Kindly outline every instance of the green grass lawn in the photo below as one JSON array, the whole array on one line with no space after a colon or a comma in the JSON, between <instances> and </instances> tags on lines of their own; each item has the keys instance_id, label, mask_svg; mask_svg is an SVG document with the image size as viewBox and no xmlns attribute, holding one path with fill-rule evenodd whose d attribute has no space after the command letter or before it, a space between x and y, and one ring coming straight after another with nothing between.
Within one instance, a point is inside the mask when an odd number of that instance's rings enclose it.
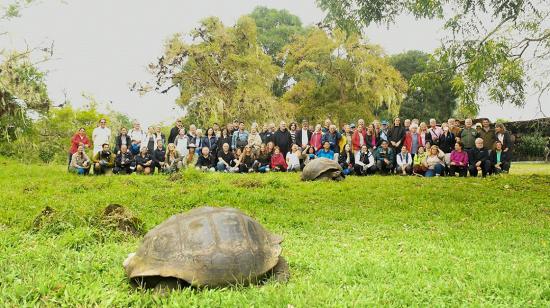
<instances>
[{"instance_id":1,"label":"green grass lawn","mask_svg":"<svg viewBox=\"0 0 550 308\"><path fill-rule=\"evenodd\" d=\"M181 181L171 182L164 176L79 177L67 174L63 166L27 166L0 158L0 185L2 189L0 220L0 307L42 305L51 306L156 306L160 305L285 307L342 306L529 306L550 307L550 165L513 164L511 175L481 179L394 177L349 177L343 182L299 182L299 174L202 174L187 171ZM238 287L223 289L189 289L164 295L135 291L130 288L121 264L127 255L138 247L140 239L103 226L100 221L102 209L110 203L118 203L126 206L143 221L145 230L150 229L170 216L203 205L238 207L273 232L284 236L283 253L291 267L292 277L288 284L270 283L264 286ZM39 230L33 230L33 220L47 205L57 210L54 218Z\"/></svg>"}]
</instances>

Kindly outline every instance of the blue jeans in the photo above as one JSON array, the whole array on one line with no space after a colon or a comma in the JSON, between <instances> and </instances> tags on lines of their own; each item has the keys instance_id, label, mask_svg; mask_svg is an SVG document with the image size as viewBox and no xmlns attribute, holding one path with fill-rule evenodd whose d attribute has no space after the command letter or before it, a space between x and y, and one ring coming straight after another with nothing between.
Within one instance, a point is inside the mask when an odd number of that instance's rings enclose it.
<instances>
[{"instance_id":1,"label":"blue jeans","mask_svg":"<svg viewBox=\"0 0 550 308\"><path fill-rule=\"evenodd\" d=\"M428 169L425 174L426 177L432 177L436 175L441 175L444 169L443 165L439 164L438 164L434 166L434 169Z\"/></svg>"}]
</instances>

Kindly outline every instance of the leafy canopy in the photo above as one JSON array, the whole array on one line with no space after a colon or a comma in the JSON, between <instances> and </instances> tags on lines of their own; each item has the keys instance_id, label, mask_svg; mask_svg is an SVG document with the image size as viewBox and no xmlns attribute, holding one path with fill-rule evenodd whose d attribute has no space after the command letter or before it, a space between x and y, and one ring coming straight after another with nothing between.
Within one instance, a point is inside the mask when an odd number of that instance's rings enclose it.
<instances>
[{"instance_id":1,"label":"leafy canopy","mask_svg":"<svg viewBox=\"0 0 550 308\"><path fill-rule=\"evenodd\" d=\"M318 5L327 13L326 21L351 33L358 32L373 23L391 25L400 14L411 14L418 18L440 19L444 21L444 29L448 35L442 40L442 46L435 54L435 59L441 62L439 66L434 65L429 74L438 74L445 70L453 70L456 75L453 80L453 89L458 95L461 111L467 114L476 114L479 108L479 101L485 97L498 104L525 105L526 83L529 79L539 92L539 105L543 93L550 91L550 30L549 26L550 14L550 7L547 0L397 0L372 1L352 0L317 0Z\"/></svg>"},{"instance_id":2,"label":"leafy canopy","mask_svg":"<svg viewBox=\"0 0 550 308\"><path fill-rule=\"evenodd\" d=\"M366 115L368 119L374 116L372 111L383 106L393 115L397 115L407 87L399 72L391 66L380 47L363 43L358 35L346 36L343 32L338 30L328 33L320 29L312 29L305 35L299 36L285 48L285 53L280 55L285 63L285 72L294 79L295 83L284 96L284 100L296 106L298 117L320 120L328 116L340 121L348 121L356 119L358 115Z\"/></svg>"}]
</instances>

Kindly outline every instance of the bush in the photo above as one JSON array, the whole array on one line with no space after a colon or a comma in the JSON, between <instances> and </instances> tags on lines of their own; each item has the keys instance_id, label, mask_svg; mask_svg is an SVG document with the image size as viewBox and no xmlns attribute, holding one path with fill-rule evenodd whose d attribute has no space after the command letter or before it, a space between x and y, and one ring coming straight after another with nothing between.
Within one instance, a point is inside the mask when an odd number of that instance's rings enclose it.
<instances>
[{"instance_id":1,"label":"bush","mask_svg":"<svg viewBox=\"0 0 550 308\"><path fill-rule=\"evenodd\" d=\"M517 147L517 153L525 157L543 157L547 141L545 137L538 133L530 135L526 135L522 137L520 142Z\"/></svg>"}]
</instances>

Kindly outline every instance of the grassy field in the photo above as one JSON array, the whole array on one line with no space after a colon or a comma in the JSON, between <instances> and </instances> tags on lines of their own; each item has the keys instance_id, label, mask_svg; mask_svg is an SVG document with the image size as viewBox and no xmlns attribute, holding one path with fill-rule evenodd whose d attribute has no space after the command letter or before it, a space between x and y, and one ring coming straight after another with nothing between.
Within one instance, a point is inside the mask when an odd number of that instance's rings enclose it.
<instances>
[{"instance_id":1,"label":"grassy field","mask_svg":"<svg viewBox=\"0 0 550 308\"><path fill-rule=\"evenodd\" d=\"M299 182L299 174L278 174L256 175L185 173L182 180L171 182L164 176L82 177L66 174L64 166L26 166L0 158L0 185L2 189L0 220L0 306L107 306L111 307L146 306L251 306L302 307L325 306L486 306L549 307L550 301L550 165L513 165L512 175L483 179L392 177L348 177L344 182ZM121 264L125 257L138 246L140 239L106 227L101 222L101 212L109 203L118 203L126 206L143 221L145 231L172 215L202 205L239 207L272 231L285 237L283 254L289 262L293 276L288 284L270 283L264 286L240 287L212 290L189 289L164 295L135 291L130 288ZM33 220L47 205L57 210L51 220L38 229L33 229Z\"/></svg>"}]
</instances>

